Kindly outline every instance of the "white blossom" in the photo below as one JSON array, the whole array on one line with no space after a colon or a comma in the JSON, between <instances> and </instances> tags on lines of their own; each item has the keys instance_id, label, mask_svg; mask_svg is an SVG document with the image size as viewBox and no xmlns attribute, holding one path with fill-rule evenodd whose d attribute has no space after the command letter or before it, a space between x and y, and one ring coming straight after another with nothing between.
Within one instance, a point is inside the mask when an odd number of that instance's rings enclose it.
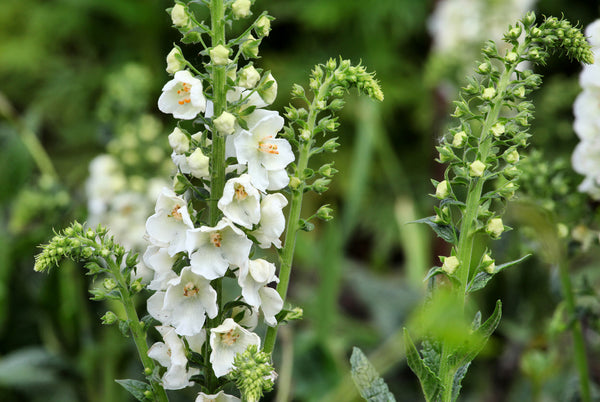
<instances>
[{"instance_id":1,"label":"white blossom","mask_svg":"<svg viewBox=\"0 0 600 402\"><path fill-rule=\"evenodd\" d=\"M162 366L168 368L162 378L162 384L165 389L174 390L189 387L195 384L189 380L194 375L199 374L199 370L195 368L187 369L187 360L183 342L177 335L172 327L164 326L157 326L156 328L163 337L164 342L158 342L152 345L148 352L148 356L155 360Z\"/></svg>"},{"instance_id":2,"label":"white blossom","mask_svg":"<svg viewBox=\"0 0 600 402\"><path fill-rule=\"evenodd\" d=\"M585 176L584 180L579 186L578 190L589 194L595 199L600 199L600 134L594 140L583 140L577 145L572 155L572 164L573 168L576 172Z\"/></svg>"},{"instance_id":3,"label":"white blossom","mask_svg":"<svg viewBox=\"0 0 600 402\"><path fill-rule=\"evenodd\" d=\"M252 120L248 123L249 130L240 130L231 136L237 159L239 163L248 165L248 172L252 179L252 182L257 189L264 191L269 187L269 172L280 171L295 159L295 158L288 140L276 138L277 134L283 127L284 119L276 113L263 110L257 110L252 115Z\"/></svg>"},{"instance_id":4,"label":"white blossom","mask_svg":"<svg viewBox=\"0 0 600 402\"><path fill-rule=\"evenodd\" d=\"M210 343L212 350L210 357L210 361L213 367L214 372L217 377L224 376L232 370L235 356L239 353L243 353L249 345L256 345L260 348L260 340L259 336L245 329L238 324L231 318L227 318L222 324L215 328L211 329L210 339Z\"/></svg>"},{"instance_id":5,"label":"white blossom","mask_svg":"<svg viewBox=\"0 0 600 402\"><path fill-rule=\"evenodd\" d=\"M240 175L240 177L229 179L224 187L223 195L218 202L218 207L224 214L228 218L233 222L249 229L251 229L254 224L258 224L260 217L260 194L256 188L251 184L251 177L247 174Z\"/></svg>"},{"instance_id":6,"label":"white blossom","mask_svg":"<svg viewBox=\"0 0 600 402\"><path fill-rule=\"evenodd\" d=\"M175 72L173 79L166 83L162 89L162 93L158 101L158 108L164 113L173 114L174 118L189 120L195 118L197 114L204 111L206 106L206 99L203 93L203 88L201 80L194 78L188 70Z\"/></svg>"},{"instance_id":7,"label":"white blossom","mask_svg":"<svg viewBox=\"0 0 600 402\"><path fill-rule=\"evenodd\" d=\"M224 276L229 266L242 266L246 264L252 243L240 229L234 226L228 218L224 218L214 227L202 226L202 227L188 231L187 238L186 247L190 257L190 264L193 272L206 278L206 279L211 280Z\"/></svg>"},{"instance_id":8,"label":"white blossom","mask_svg":"<svg viewBox=\"0 0 600 402\"><path fill-rule=\"evenodd\" d=\"M263 311L264 317L267 324L272 326L276 325L275 315L280 312L283 306L283 302L278 292L273 289L266 286L270 283L279 281L275 274L276 270L275 265L263 259L257 259L255 260L250 260L246 267L239 270L238 282L242 290L242 295L245 301L250 305Z\"/></svg>"},{"instance_id":9,"label":"white blossom","mask_svg":"<svg viewBox=\"0 0 600 402\"><path fill-rule=\"evenodd\" d=\"M210 282L203 277L192 272L190 267L185 267L181 272L180 276L171 280L168 285L166 292L158 291L147 300L147 307L149 314L164 324L168 324L174 327L177 334L191 336L202 332L206 314L211 318L215 318L218 312L216 291L210 286Z\"/></svg>"},{"instance_id":10,"label":"white blossom","mask_svg":"<svg viewBox=\"0 0 600 402\"><path fill-rule=\"evenodd\" d=\"M194 227L187 208L187 202L182 198L178 196L169 188L164 188L158 198L155 209L155 214L149 217L146 223L146 230L151 240L154 244L167 247L169 255L173 256L178 253L185 250L186 231Z\"/></svg>"},{"instance_id":11,"label":"white blossom","mask_svg":"<svg viewBox=\"0 0 600 402\"><path fill-rule=\"evenodd\" d=\"M288 203L287 199L280 193L266 195L261 202L261 216L258 229L252 232L252 235L258 240L260 248L269 248L272 244L278 248L282 247L280 237L285 229L285 218L282 210Z\"/></svg>"},{"instance_id":12,"label":"white blossom","mask_svg":"<svg viewBox=\"0 0 600 402\"><path fill-rule=\"evenodd\" d=\"M206 394L202 392L199 393L195 401L196 402L242 402L239 398L231 395L225 394L224 391L220 391L216 394Z\"/></svg>"},{"instance_id":13,"label":"white blossom","mask_svg":"<svg viewBox=\"0 0 600 402\"><path fill-rule=\"evenodd\" d=\"M165 290L169 281L177 277L177 274L172 269L174 263L176 259L174 256L170 256L166 248L150 245L146 250L143 256L143 262L154 274L153 279L147 287L152 290Z\"/></svg>"}]
</instances>

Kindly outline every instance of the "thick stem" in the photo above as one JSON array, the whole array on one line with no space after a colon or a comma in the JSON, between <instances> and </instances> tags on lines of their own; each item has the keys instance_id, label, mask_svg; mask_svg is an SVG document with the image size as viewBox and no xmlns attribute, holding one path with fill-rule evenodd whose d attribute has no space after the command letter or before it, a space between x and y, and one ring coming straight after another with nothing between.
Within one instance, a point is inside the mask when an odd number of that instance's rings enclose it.
<instances>
[{"instance_id":1,"label":"thick stem","mask_svg":"<svg viewBox=\"0 0 600 402\"><path fill-rule=\"evenodd\" d=\"M581 399L584 402L591 402L589 378L589 372L584 339L583 337L581 321L575 318L572 329L572 333L574 348L574 355L575 363L579 376ZM576 317L575 304L571 281L568 271L568 267L564 257L564 251L563 256L560 260L559 265L559 272L562 290L566 304L567 310L569 317Z\"/></svg>"}]
</instances>

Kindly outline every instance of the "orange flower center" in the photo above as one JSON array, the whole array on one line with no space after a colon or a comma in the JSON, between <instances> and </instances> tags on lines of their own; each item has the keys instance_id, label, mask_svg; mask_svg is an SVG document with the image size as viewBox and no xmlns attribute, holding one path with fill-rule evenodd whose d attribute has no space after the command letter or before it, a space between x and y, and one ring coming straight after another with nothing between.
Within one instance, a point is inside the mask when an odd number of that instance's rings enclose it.
<instances>
[{"instance_id":1,"label":"orange flower center","mask_svg":"<svg viewBox=\"0 0 600 402\"><path fill-rule=\"evenodd\" d=\"M269 142L268 143L269 139L272 139L272 136L266 136L268 137L264 137L260 142L259 140L258 149L262 152L263 152L271 154L279 154L277 145L273 144Z\"/></svg>"},{"instance_id":2,"label":"orange flower center","mask_svg":"<svg viewBox=\"0 0 600 402\"><path fill-rule=\"evenodd\" d=\"M238 200L242 201L246 199L248 195L246 191L245 190L244 186L238 183L234 183L235 198Z\"/></svg>"},{"instance_id":3,"label":"orange flower center","mask_svg":"<svg viewBox=\"0 0 600 402\"><path fill-rule=\"evenodd\" d=\"M183 293L185 297L188 297L197 295L199 292L199 290L194 283L190 282L189 282L184 286L183 291Z\"/></svg>"},{"instance_id":4,"label":"orange flower center","mask_svg":"<svg viewBox=\"0 0 600 402\"><path fill-rule=\"evenodd\" d=\"M183 82L182 84L181 82L181 88L177 90L177 94L181 96L180 97L181 99L177 102L181 105L192 102L189 96L190 95L191 85L187 83Z\"/></svg>"},{"instance_id":5,"label":"orange flower center","mask_svg":"<svg viewBox=\"0 0 600 402\"><path fill-rule=\"evenodd\" d=\"M221 233L219 232L212 232L214 233L210 233L210 240L216 248L217 247L221 247L222 237Z\"/></svg>"},{"instance_id":6,"label":"orange flower center","mask_svg":"<svg viewBox=\"0 0 600 402\"><path fill-rule=\"evenodd\" d=\"M236 343L240 335L233 330L235 329L232 329L228 331L228 332L220 334L221 340L221 342L229 346L231 346Z\"/></svg>"}]
</instances>

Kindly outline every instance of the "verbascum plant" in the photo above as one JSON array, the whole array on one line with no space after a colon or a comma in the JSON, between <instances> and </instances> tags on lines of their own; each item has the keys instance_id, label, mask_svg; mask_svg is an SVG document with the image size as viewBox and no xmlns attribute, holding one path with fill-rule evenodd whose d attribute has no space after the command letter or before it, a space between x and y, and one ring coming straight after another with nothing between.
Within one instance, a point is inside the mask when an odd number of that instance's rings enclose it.
<instances>
[{"instance_id":1,"label":"verbascum plant","mask_svg":"<svg viewBox=\"0 0 600 402\"><path fill-rule=\"evenodd\" d=\"M141 265L137 254L125 251L101 225L95 230L76 223L56 236L36 258L35 270L44 272L64 258L85 262L90 275L103 276L102 287L93 290L94 299L113 299L123 304L124 317L108 311L102 320L132 334L144 367L145 380L124 380L119 382L139 400L167 401L166 391L197 387L197 401L256 401L273 388L277 375L271 361L279 324L301 317L299 309L285 306L298 230L312 230L312 219L330 220L332 210L325 204L308 217L301 217L303 195L310 190L320 194L326 191L336 170L331 162L316 168L309 163L314 154L335 152L339 145L332 135L339 126L335 113L345 105L342 98L352 86L375 100L384 100L374 75L346 60L330 60L313 68L308 91L296 84L291 94L298 102L286 108L287 125L279 112L267 109L277 97L277 83L272 74L255 65L261 41L269 35L272 18L265 12L257 16L238 37L227 38L227 29L252 15L252 0L177 1L168 11L184 45L192 45L202 62L196 67L184 55L185 48L175 45L167 57L167 72L174 77L163 86L157 107L179 120L168 138L176 170L172 187L164 187L145 226L149 243ZM146 296L150 293L146 306L149 315L140 320L133 301L134 295ZM146 333L154 327L163 340L148 347ZM210 25L196 19L200 7L209 7ZM260 320L268 327L263 340L254 331ZM267 249L276 249L277 261L269 261ZM282 211L289 203L287 222ZM225 394L236 388L239 395ZM285 243L279 239L285 231Z\"/></svg>"},{"instance_id":2,"label":"verbascum plant","mask_svg":"<svg viewBox=\"0 0 600 402\"><path fill-rule=\"evenodd\" d=\"M503 39L507 45L505 51L500 51L493 41L486 43L476 69L477 76L468 80L468 85L461 90L453 117L457 119L457 124L448 130L438 148L439 154L438 162L447 164L443 181L432 181L439 204L435 209L435 215L418 221L430 226L451 248L449 255L440 257L440 265L432 268L427 276L430 285L427 301L411 325L411 332L420 338L419 350L405 329L405 341L408 364L420 380L425 399L429 401L452 401L458 398L462 381L472 361L481 350L500 322L502 305L499 299L491 316L483 322L479 312L468 318L472 308L468 298L472 293L482 289L496 274L526 258L498 264L489 248L479 252L474 244L485 238L498 239L510 228L503 224L502 216L507 200L511 199L518 188L520 153L528 145L530 121L533 117L533 106L526 96L541 85L541 76L526 68L520 63L544 64L550 53L557 52L585 63L593 63L593 55L582 32L567 21L549 17L537 25L534 13L528 13L520 22L510 27ZM589 390L583 381L581 393L584 400L589 400Z\"/></svg>"}]
</instances>

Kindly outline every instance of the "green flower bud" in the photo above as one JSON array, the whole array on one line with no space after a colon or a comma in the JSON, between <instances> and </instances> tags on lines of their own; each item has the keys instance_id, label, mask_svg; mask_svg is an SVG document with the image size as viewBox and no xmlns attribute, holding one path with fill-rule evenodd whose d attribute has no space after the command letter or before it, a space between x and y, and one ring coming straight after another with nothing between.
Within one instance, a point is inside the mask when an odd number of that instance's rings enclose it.
<instances>
[{"instance_id":1,"label":"green flower bud","mask_svg":"<svg viewBox=\"0 0 600 402\"><path fill-rule=\"evenodd\" d=\"M335 59L331 58L327 61L326 65L326 69L330 71L332 71L336 69L337 65L337 63Z\"/></svg>"},{"instance_id":2,"label":"green flower bud","mask_svg":"<svg viewBox=\"0 0 600 402\"><path fill-rule=\"evenodd\" d=\"M472 177L479 177L483 176L484 172L485 172L486 166L484 163L479 160L475 161L469 165L469 175Z\"/></svg>"},{"instance_id":3,"label":"green flower bud","mask_svg":"<svg viewBox=\"0 0 600 402\"><path fill-rule=\"evenodd\" d=\"M132 283L130 287L133 293L138 293L144 289L144 285L141 283L141 279L138 279Z\"/></svg>"},{"instance_id":4,"label":"green flower bud","mask_svg":"<svg viewBox=\"0 0 600 402\"><path fill-rule=\"evenodd\" d=\"M319 178L313 182L312 187L313 191L314 191L319 194L321 194L328 190L328 185L330 184L331 180L326 178Z\"/></svg>"},{"instance_id":5,"label":"green flower bud","mask_svg":"<svg viewBox=\"0 0 600 402\"><path fill-rule=\"evenodd\" d=\"M179 154L183 154L189 151L190 141L188 137L182 130L177 127L175 127L173 131L169 134L168 139L169 144L175 153Z\"/></svg>"},{"instance_id":6,"label":"green flower bud","mask_svg":"<svg viewBox=\"0 0 600 402\"><path fill-rule=\"evenodd\" d=\"M336 136L336 138L332 138L328 140L323 144L323 148L326 152L330 152L334 153L337 152L337 148L340 144L336 142L337 138Z\"/></svg>"},{"instance_id":7,"label":"green flower bud","mask_svg":"<svg viewBox=\"0 0 600 402\"><path fill-rule=\"evenodd\" d=\"M169 74L173 74L178 71L185 69L185 62L181 51L178 47L174 47L169 53L166 58L167 64L166 70Z\"/></svg>"},{"instance_id":8,"label":"green flower bud","mask_svg":"<svg viewBox=\"0 0 600 402\"><path fill-rule=\"evenodd\" d=\"M252 58L256 58L258 57L260 41L255 38L251 35L249 35L246 41L241 44L240 49L243 55L247 59Z\"/></svg>"},{"instance_id":9,"label":"green flower bud","mask_svg":"<svg viewBox=\"0 0 600 402\"><path fill-rule=\"evenodd\" d=\"M452 150L447 146L442 146L444 147L438 147L439 155L439 160L441 163L445 163L454 159L456 157L455 156Z\"/></svg>"},{"instance_id":10,"label":"green flower bud","mask_svg":"<svg viewBox=\"0 0 600 402\"><path fill-rule=\"evenodd\" d=\"M230 61L229 59L230 49L222 45L217 45L217 46L209 50L210 57L213 64L219 66L227 65Z\"/></svg>"},{"instance_id":11,"label":"green flower bud","mask_svg":"<svg viewBox=\"0 0 600 402\"><path fill-rule=\"evenodd\" d=\"M534 12L530 10L522 20L522 21L526 28L527 27L531 26L534 22L535 24L536 17Z\"/></svg>"},{"instance_id":12,"label":"green flower bud","mask_svg":"<svg viewBox=\"0 0 600 402\"><path fill-rule=\"evenodd\" d=\"M456 256L451 256L449 257L441 257L443 263L442 268L443 271L449 275L453 275L459 266L461 264Z\"/></svg>"},{"instance_id":13,"label":"green flower bud","mask_svg":"<svg viewBox=\"0 0 600 402\"><path fill-rule=\"evenodd\" d=\"M467 140L467 134L463 131L462 131L455 133L452 142L452 146L459 148L463 147L465 144Z\"/></svg>"},{"instance_id":14,"label":"green flower bud","mask_svg":"<svg viewBox=\"0 0 600 402\"><path fill-rule=\"evenodd\" d=\"M506 54L505 59L508 63L515 63L518 59L518 54L515 52L514 52L511 51Z\"/></svg>"},{"instance_id":15,"label":"green flower bud","mask_svg":"<svg viewBox=\"0 0 600 402\"><path fill-rule=\"evenodd\" d=\"M486 253L483 257L481 263L482 263L482 267L485 272L489 274L494 274L496 266L495 265L495 260L494 260Z\"/></svg>"},{"instance_id":16,"label":"green flower bud","mask_svg":"<svg viewBox=\"0 0 600 402\"><path fill-rule=\"evenodd\" d=\"M557 231L558 237L562 239L567 238L567 237L569 234L569 228L563 223L558 223L557 226Z\"/></svg>"},{"instance_id":17,"label":"green flower bud","mask_svg":"<svg viewBox=\"0 0 600 402\"><path fill-rule=\"evenodd\" d=\"M489 62L486 62L482 63L478 66L476 71L480 74L484 75L489 73L491 70L491 66Z\"/></svg>"},{"instance_id":18,"label":"green flower bud","mask_svg":"<svg viewBox=\"0 0 600 402\"><path fill-rule=\"evenodd\" d=\"M296 98L300 98L305 96L305 92L303 87L297 84L294 84L291 92L292 97Z\"/></svg>"},{"instance_id":19,"label":"green flower bud","mask_svg":"<svg viewBox=\"0 0 600 402\"><path fill-rule=\"evenodd\" d=\"M498 218L491 218L488 222L486 226L486 233L488 233L492 238L496 239L500 237L500 236L504 231L504 227L503 222L501 218L497 217Z\"/></svg>"},{"instance_id":20,"label":"green flower bud","mask_svg":"<svg viewBox=\"0 0 600 402\"><path fill-rule=\"evenodd\" d=\"M436 197L439 199L446 199L449 193L449 186L447 180L442 180L444 181L439 182L437 186L436 187Z\"/></svg>"},{"instance_id":21,"label":"green flower bud","mask_svg":"<svg viewBox=\"0 0 600 402\"><path fill-rule=\"evenodd\" d=\"M232 7L232 11L235 19L245 18L251 14L250 11L251 1L249 0L237 0L235 1L234 1L231 7Z\"/></svg>"},{"instance_id":22,"label":"green flower bud","mask_svg":"<svg viewBox=\"0 0 600 402\"><path fill-rule=\"evenodd\" d=\"M271 19L267 16L261 16L257 21L254 28L255 32L257 36L262 38L263 37L268 36L271 28L270 25Z\"/></svg>"},{"instance_id":23,"label":"green flower bud","mask_svg":"<svg viewBox=\"0 0 600 402\"><path fill-rule=\"evenodd\" d=\"M521 26L517 24L515 27L511 27L508 32L507 36L511 39L515 40L518 39L522 32L522 30Z\"/></svg>"},{"instance_id":24,"label":"green flower bud","mask_svg":"<svg viewBox=\"0 0 600 402\"><path fill-rule=\"evenodd\" d=\"M322 219L320 220L328 221L333 219L333 216L330 214L334 211L327 205L322 205L319 209L316 214L317 218Z\"/></svg>"},{"instance_id":25,"label":"green flower bud","mask_svg":"<svg viewBox=\"0 0 600 402\"><path fill-rule=\"evenodd\" d=\"M338 170L333 167L333 163L329 163L331 164L326 164L322 166L319 170L319 174L324 177L329 178L334 177L332 176L338 172Z\"/></svg>"},{"instance_id":26,"label":"green flower bud","mask_svg":"<svg viewBox=\"0 0 600 402\"><path fill-rule=\"evenodd\" d=\"M261 85L261 87L258 92L262 99L268 104L272 104L275 100L277 96L278 86L277 82L271 73L269 73L264 81L265 84L272 83L271 85L264 89L265 85Z\"/></svg>"},{"instance_id":27,"label":"green flower bud","mask_svg":"<svg viewBox=\"0 0 600 402\"><path fill-rule=\"evenodd\" d=\"M492 100L496 95L496 89L493 87L488 87L483 90L482 97L485 100Z\"/></svg>"},{"instance_id":28,"label":"green flower bud","mask_svg":"<svg viewBox=\"0 0 600 402\"><path fill-rule=\"evenodd\" d=\"M508 163L513 164L517 163L519 160L519 154L517 150L511 150L513 151L508 152L510 151L505 152L504 157L504 158Z\"/></svg>"},{"instance_id":29,"label":"green flower bud","mask_svg":"<svg viewBox=\"0 0 600 402\"><path fill-rule=\"evenodd\" d=\"M503 134L504 134L506 130L505 125L499 122L497 122L497 123L493 125L491 129L492 133L495 137L499 137Z\"/></svg>"},{"instance_id":30,"label":"green flower bud","mask_svg":"<svg viewBox=\"0 0 600 402\"><path fill-rule=\"evenodd\" d=\"M256 69L251 65L247 65L240 71L239 76L238 85L247 89L253 89L260 80L260 75Z\"/></svg>"},{"instance_id":31,"label":"green flower bud","mask_svg":"<svg viewBox=\"0 0 600 402\"><path fill-rule=\"evenodd\" d=\"M311 133L310 131L306 129L302 129L301 133L300 131L300 136L301 140L305 141L309 141L311 137Z\"/></svg>"},{"instance_id":32,"label":"green flower bud","mask_svg":"<svg viewBox=\"0 0 600 402\"><path fill-rule=\"evenodd\" d=\"M298 177L294 176L293 175L290 179L289 185L290 189L294 190L298 189L303 182Z\"/></svg>"},{"instance_id":33,"label":"green flower bud","mask_svg":"<svg viewBox=\"0 0 600 402\"><path fill-rule=\"evenodd\" d=\"M114 289L117 285L117 283L111 278L105 278L103 282L103 285L106 290L110 291Z\"/></svg>"},{"instance_id":34,"label":"green flower bud","mask_svg":"<svg viewBox=\"0 0 600 402\"><path fill-rule=\"evenodd\" d=\"M111 311L107 311L101 318L102 324L107 325L111 325L117 322L118 320L118 318L115 313Z\"/></svg>"}]
</instances>

